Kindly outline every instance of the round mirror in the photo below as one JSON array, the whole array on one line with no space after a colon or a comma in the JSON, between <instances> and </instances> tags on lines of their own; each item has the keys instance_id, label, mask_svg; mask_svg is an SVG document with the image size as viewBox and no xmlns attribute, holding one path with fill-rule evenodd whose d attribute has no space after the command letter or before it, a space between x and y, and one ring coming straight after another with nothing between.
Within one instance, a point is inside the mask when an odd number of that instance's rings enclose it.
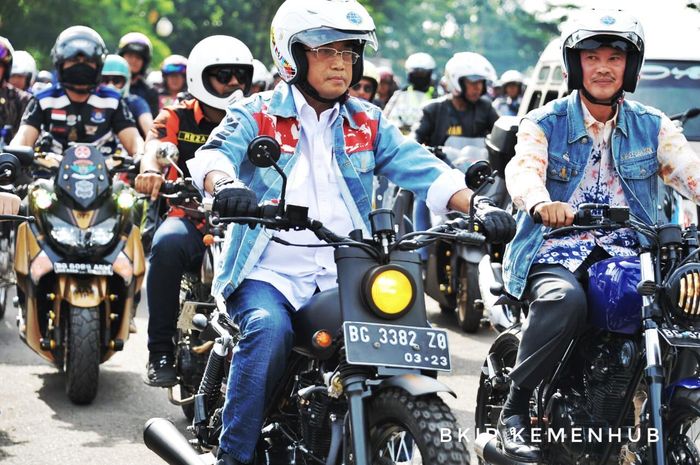
<instances>
[{"instance_id":1,"label":"round mirror","mask_svg":"<svg viewBox=\"0 0 700 465\"><path fill-rule=\"evenodd\" d=\"M281 151L279 143L273 138L269 136L258 136L249 143L247 152L248 158L252 164L260 168L265 168L273 166L280 159Z\"/></svg>"},{"instance_id":2,"label":"round mirror","mask_svg":"<svg viewBox=\"0 0 700 465\"><path fill-rule=\"evenodd\" d=\"M20 169L20 162L18 158L14 155L9 153L2 153L0 156L0 184L13 183L17 174Z\"/></svg>"},{"instance_id":3,"label":"round mirror","mask_svg":"<svg viewBox=\"0 0 700 465\"><path fill-rule=\"evenodd\" d=\"M178 147L174 144L170 142L162 142L158 147L156 151L156 157L158 164L162 167L168 166L172 163L177 164L179 156L179 152Z\"/></svg>"},{"instance_id":4,"label":"round mirror","mask_svg":"<svg viewBox=\"0 0 700 465\"><path fill-rule=\"evenodd\" d=\"M488 161L484 160L479 160L472 164L467 170L465 177L466 184L470 189L474 191L486 182L491 174L492 170Z\"/></svg>"}]
</instances>

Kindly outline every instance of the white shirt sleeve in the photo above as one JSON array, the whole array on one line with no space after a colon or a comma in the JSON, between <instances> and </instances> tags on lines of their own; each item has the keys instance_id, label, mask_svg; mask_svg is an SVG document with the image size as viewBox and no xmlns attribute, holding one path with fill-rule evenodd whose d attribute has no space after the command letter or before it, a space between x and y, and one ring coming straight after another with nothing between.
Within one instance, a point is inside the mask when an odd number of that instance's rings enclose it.
<instances>
[{"instance_id":1,"label":"white shirt sleeve","mask_svg":"<svg viewBox=\"0 0 700 465\"><path fill-rule=\"evenodd\" d=\"M232 178L236 177L235 169L230 160L223 154L217 150L209 149L211 150L198 150L193 158L187 161L186 163L191 175L194 185L204 193L204 180L207 174L213 171L221 171L227 174Z\"/></svg>"},{"instance_id":2,"label":"white shirt sleeve","mask_svg":"<svg viewBox=\"0 0 700 465\"><path fill-rule=\"evenodd\" d=\"M449 210L447 206L452 196L459 191L467 188L465 181L464 175L459 169L452 169L441 174L429 187L427 194L426 204L431 211L436 214L446 214Z\"/></svg>"}]
</instances>

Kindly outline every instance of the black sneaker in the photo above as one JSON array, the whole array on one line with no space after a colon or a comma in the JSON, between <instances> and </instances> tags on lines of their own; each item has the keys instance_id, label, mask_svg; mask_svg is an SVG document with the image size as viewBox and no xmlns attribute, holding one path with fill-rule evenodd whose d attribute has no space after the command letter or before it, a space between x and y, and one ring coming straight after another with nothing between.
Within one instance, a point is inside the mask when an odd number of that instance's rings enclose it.
<instances>
[{"instance_id":1,"label":"black sneaker","mask_svg":"<svg viewBox=\"0 0 700 465\"><path fill-rule=\"evenodd\" d=\"M177 385L177 377L174 365L174 356L170 353L161 353L159 354L151 354L150 359L147 365L147 372L144 381L147 385L158 387L169 387Z\"/></svg>"},{"instance_id":2,"label":"black sneaker","mask_svg":"<svg viewBox=\"0 0 700 465\"><path fill-rule=\"evenodd\" d=\"M529 415L513 415L505 417L502 412L498 421L497 430L497 434L502 446L505 455L509 458L516 461L530 463L539 462L541 457L539 447L531 442L530 435L530 420Z\"/></svg>"}]
</instances>

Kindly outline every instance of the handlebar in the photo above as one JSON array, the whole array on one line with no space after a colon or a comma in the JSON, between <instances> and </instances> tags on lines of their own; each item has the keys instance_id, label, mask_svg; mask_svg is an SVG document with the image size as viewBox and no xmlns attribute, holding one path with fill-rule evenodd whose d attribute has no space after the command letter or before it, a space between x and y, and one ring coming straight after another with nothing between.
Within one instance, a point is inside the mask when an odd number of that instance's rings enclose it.
<instances>
[{"instance_id":1,"label":"handlebar","mask_svg":"<svg viewBox=\"0 0 700 465\"><path fill-rule=\"evenodd\" d=\"M0 215L0 222L9 221L13 221L22 222L27 221L27 222L31 223L35 222L35 218L34 216L12 215L7 214L9 215L2 214L4 215Z\"/></svg>"}]
</instances>

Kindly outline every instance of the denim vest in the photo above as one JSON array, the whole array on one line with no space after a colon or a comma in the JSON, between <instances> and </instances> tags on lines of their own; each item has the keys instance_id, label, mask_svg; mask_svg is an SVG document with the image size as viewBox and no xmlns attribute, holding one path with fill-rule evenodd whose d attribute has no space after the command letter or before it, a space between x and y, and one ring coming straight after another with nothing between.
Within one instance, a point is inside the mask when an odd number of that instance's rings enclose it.
<instances>
[{"instance_id":1,"label":"denim vest","mask_svg":"<svg viewBox=\"0 0 700 465\"><path fill-rule=\"evenodd\" d=\"M661 113L657 110L626 99L618 113L616 125L611 137L611 151L616 172L620 177L624 193L632 213L647 224L654 224L657 219L658 174L659 168L657 157L658 138L661 122ZM526 117L537 124L543 131L548 142L548 164L546 174L546 187L552 201L568 202L581 182L592 147L592 141L584 125L582 105L578 92L574 91L570 96L554 101L543 107L530 112ZM519 299L524 293L530 268L544 240L543 235L550 229L542 225L535 224L527 212L519 211L516 217L517 233L504 254L504 281L507 292Z\"/></svg>"},{"instance_id":2,"label":"denim vest","mask_svg":"<svg viewBox=\"0 0 700 465\"><path fill-rule=\"evenodd\" d=\"M356 98L349 98L340 108L340 115L332 124L332 152L339 168L339 186L343 200L351 215L354 228L362 229L366 238L369 234L369 219L374 174L384 175L398 185L412 191L421 199L425 199L430 186L448 167L416 142L403 137L398 129L383 118L380 108ZM261 134L272 136L280 143L282 151L279 165L288 177L298 158L300 129L292 91L283 81L274 90L257 94L229 108L227 115L200 150L216 149L227 157L235 168L238 178L257 194L259 202L274 202L279 199L283 180L273 168L256 168L246 157L247 146L254 137ZM212 295L227 298L252 270L262 255L271 237L260 226L252 230L245 225L233 225L227 236L212 288ZM334 231L344 235L351 231Z\"/></svg>"}]
</instances>

